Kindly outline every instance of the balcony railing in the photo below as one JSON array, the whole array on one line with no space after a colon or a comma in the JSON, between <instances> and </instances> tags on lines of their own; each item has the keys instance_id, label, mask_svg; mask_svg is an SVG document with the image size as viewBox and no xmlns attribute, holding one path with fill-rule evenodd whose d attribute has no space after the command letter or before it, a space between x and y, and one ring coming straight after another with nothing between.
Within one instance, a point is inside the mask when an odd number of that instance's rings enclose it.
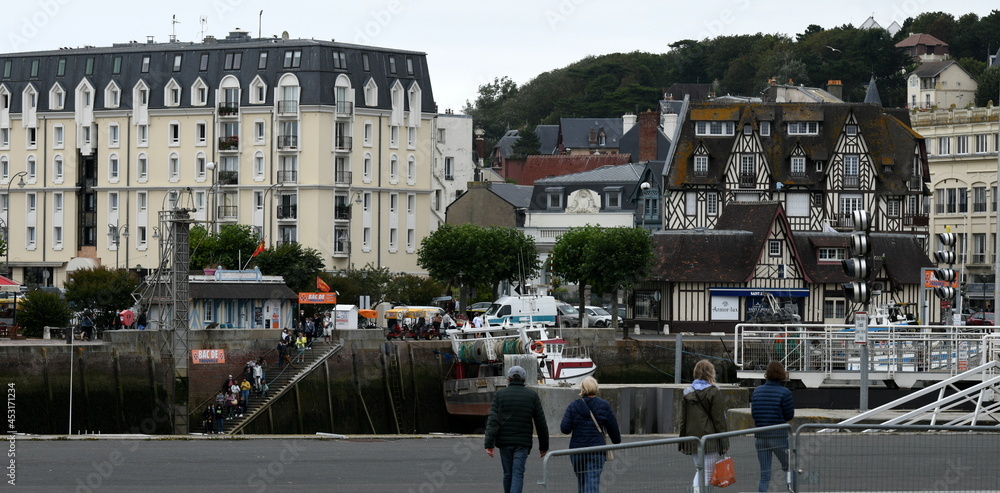
<instances>
[{"instance_id":1,"label":"balcony railing","mask_svg":"<svg viewBox=\"0 0 1000 493\"><path fill-rule=\"evenodd\" d=\"M335 219L346 220L351 218L351 206L346 204L342 205L335 205Z\"/></svg>"},{"instance_id":2,"label":"balcony railing","mask_svg":"<svg viewBox=\"0 0 1000 493\"><path fill-rule=\"evenodd\" d=\"M285 150L294 150L298 148L298 139L297 135L279 135L277 145L278 149Z\"/></svg>"},{"instance_id":3,"label":"balcony railing","mask_svg":"<svg viewBox=\"0 0 1000 493\"><path fill-rule=\"evenodd\" d=\"M903 222L904 226L925 227L929 225L929 219L928 215L924 214L914 214L903 216Z\"/></svg>"},{"instance_id":4,"label":"balcony railing","mask_svg":"<svg viewBox=\"0 0 1000 493\"><path fill-rule=\"evenodd\" d=\"M278 107L277 112L279 116L298 115L298 100L279 100L278 103Z\"/></svg>"},{"instance_id":5,"label":"balcony railing","mask_svg":"<svg viewBox=\"0 0 1000 493\"><path fill-rule=\"evenodd\" d=\"M752 174L741 173L739 176L739 188L753 188L757 185L756 179L756 175Z\"/></svg>"},{"instance_id":6,"label":"balcony railing","mask_svg":"<svg viewBox=\"0 0 1000 493\"><path fill-rule=\"evenodd\" d=\"M350 151L352 148L352 137L339 135L335 139L335 149L339 151Z\"/></svg>"},{"instance_id":7,"label":"balcony railing","mask_svg":"<svg viewBox=\"0 0 1000 493\"><path fill-rule=\"evenodd\" d=\"M347 257L350 253L350 246L351 242L348 240L336 240L334 244L333 256L338 257Z\"/></svg>"},{"instance_id":8,"label":"balcony railing","mask_svg":"<svg viewBox=\"0 0 1000 493\"><path fill-rule=\"evenodd\" d=\"M335 183L340 184L352 184L352 172L345 170L335 170Z\"/></svg>"},{"instance_id":9,"label":"balcony railing","mask_svg":"<svg viewBox=\"0 0 1000 493\"><path fill-rule=\"evenodd\" d=\"M972 262L970 263L977 264L985 264L986 262L986 254L984 253L975 253L973 254L972 255Z\"/></svg>"},{"instance_id":10,"label":"balcony railing","mask_svg":"<svg viewBox=\"0 0 1000 493\"><path fill-rule=\"evenodd\" d=\"M858 188L860 184L860 179L859 175L843 175L843 188Z\"/></svg>"},{"instance_id":11,"label":"balcony railing","mask_svg":"<svg viewBox=\"0 0 1000 493\"><path fill-rule=\"evenodd\" d=\"M805 171L801 171L795 170L797 171L791 171L790 173L790 177L793 178L805 178L807 175Z\"/></svg>"},{"instance_id":12,"label":"balcony railing","mask_svg":"<svg viewBox=\"0 0 1000 493\"><path fill-rule=\"evenodd\" d=\"M288 183L292 184L297 183L297 170L278 170L278 179L279 183Z\"/></svg>"},{"instance_id":13,"label":"balcony railing","mask_svg":"<svg viewBox=\"0 0 1000 493\"><path fill-rule=\"evenodd\" d=\"M282 239L275 242L276 247L280 247L281 246L291 244L295 244L299 243L295 240L289 239Z\"/></svg>"},{"instance_id":14,"label":"balcony railing","mask_svg":"<svg viewBox=\"0 0 1000 493\"><path fill-rule=\"evenodd\" d=\"M352 101L338 101L336 104L336 111L338 115L352 115L354 106Z\"/></svg>"},{"instance_id":15,"label":"balcony railing","mask_svg":"<svg viewBox=\"0 0 1000 493\"><path fill-rule=\"evenodd\" d=\"M699 168L695 168L693 172L693 176L696 177L700 178L707 177L708 175L708 169L706 168L703 169Z\"/></svg>"},{"instance_id":16,"label":"balcony railing","mask_svg":"<svg viewBox=\"0 0 1000 493\"><path fill-rule=\"evenodd\" d=\"M238 184L239 180L239 172L232 170L223 170L219 171L218 178L218 183L221 185L234 185Z\"/></svg>"},{"instance_id":17,"label":"balcony railing","mask_svg":"<svg viewBox=\"0 0 1000 493\"><path fill-rule=\"evenodd\" d=\"M230 136L226 136L218 138L219 151L237 151L239 148L239 138L235 135Z\"/></svg>"},{"instance_id":18,"label":"balcony railing","mask_svg":"<svg viewBox=\"0 0 1000 493\"><path fill-rule=\"evenodd\" d=\"M280 205L277 209L277 219L293 219L297 218L297 205Z\"/></svg>"},{"instance_id":19,"label":"balcony railing","mask_svg":"<svg viewBox=\"0 0 1000 493\"><path fill-rule=\"evenodd\" d=\"M923 182L922 178L918 177L912 177L907 180L907 186L909 190L913 191L917 191L922 190L923 186Z\"/></svg>"},{"instance_id":20,"label":"balcony railing","mask_svg":"<svg viewBox=\"0 0 1000 493\"><path fill-rule=\"evenodd\" d=\"M224 103L220 103L218 106L218 110L219 116L228 117L237 116L239 112L239 107L237 103L229 102Z\"/></svg>"},{"instance_id":21,"label":"balcony railing","mask_svg":"<svg viewBox=\"0 0 1000 493\"><path fill-rule=\"evenodd\" d=\"M983 212L987 212L987 203L985 202L973 202L973 212L977 212L979 213Z\"/></svg>"},{"instance_id":22,"label":"balcony railing","mask_svg":"<svg viewBox=\"0 0 1000 493\"><path fill-rule=\"evenodd\" d=\"M847 212L845 213L834 213L831 219L831 226L837 228L853 228L854 223L853 220L853 212Z\"/></svg>"},{"instance_id":23,"label":"balcony railing","mask_svg":"<svg viewBox=\"0 0 1000 493\"><path fill-rule=\"evenodd\" d=\"M218 207L218 215L219 219L226 220L232 220L238 218L238 206L232 205L223 205Z\"/></svg>"}]
</instances>

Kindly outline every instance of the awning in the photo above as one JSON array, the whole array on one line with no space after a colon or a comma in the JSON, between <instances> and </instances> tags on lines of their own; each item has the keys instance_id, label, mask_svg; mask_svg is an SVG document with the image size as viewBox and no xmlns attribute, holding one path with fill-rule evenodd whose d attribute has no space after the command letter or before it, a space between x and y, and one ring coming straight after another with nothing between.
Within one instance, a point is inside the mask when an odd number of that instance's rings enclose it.
<instances>
[{"instance_id":1,"label":"awning","mask_svg":"<svg viewBox=\"0 0 1000 493\"><path fill-rule=\"evenodd\" d=\"M193 282L189 284L190 294L191 299L298 299L297 295L285 284L273 283L256 283L248 282L244 283L236 282L229 283L223 282Z\"/></svg>"},{"instance_id":2,"label":"awning","mask_svg":"<svg viewBox=\"0 0 1000 493\"><path fill-rule=\"evenodd\" d=\"M73 257L66 265L66 270L67 274L79 269L93 269L99 267L99 264L97 260L93 258L81 257Z\"/></svg>"},{"instance_id":3,"label":"awning","mask_svg":"<svg viewBox=\"0 0 1000 493\"><path fill-rule=\"evenodd\" d=\"M4 276L0 276L0 292L20 292L21 285L14 281Z\"/></svg>"},{"instance_id":4,"label":"awning","mask_svg":"<svg viewBox=\"0 0 1000 493\"><path fill-rule=\"evenodd\" d=\"M809 297L809 289L788 289L766 288L709 288L710 294L714 296L760 297L769 294L777 298Z\"/></svg>"}]
</instances>

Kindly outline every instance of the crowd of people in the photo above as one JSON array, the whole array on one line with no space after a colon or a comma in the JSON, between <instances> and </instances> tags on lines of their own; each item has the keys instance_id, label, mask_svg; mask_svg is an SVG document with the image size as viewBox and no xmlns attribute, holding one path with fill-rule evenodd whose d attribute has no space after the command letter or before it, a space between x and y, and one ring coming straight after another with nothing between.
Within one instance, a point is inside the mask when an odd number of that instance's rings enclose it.
<instances>
[{"instance_id":1,"label":"crowd of people","mask_svg":"<svg viewBox=\"0 0 1000 493\"><path fill-rule=\"evenodd\" d=\"M242 378L235 378L230 374L215 397L215 403L207 406L202 415L205 434L218 434L224 432L225 421L245 416L248 406L252 394L263 398L267 398L268 388L266 381L265 361L263 356L256 361L248 361L245 366Z\"/></svg>"}]
</instances>

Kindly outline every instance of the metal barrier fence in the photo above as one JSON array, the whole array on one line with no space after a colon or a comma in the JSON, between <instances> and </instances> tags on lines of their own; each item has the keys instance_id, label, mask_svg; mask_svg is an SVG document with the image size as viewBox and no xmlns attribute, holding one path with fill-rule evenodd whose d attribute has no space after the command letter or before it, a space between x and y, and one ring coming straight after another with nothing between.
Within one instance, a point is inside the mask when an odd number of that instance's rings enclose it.
<instances>
[{"instance_id":1,"label":"metal barrier fence","mask_svg":"<svg viewBox=\"0 0 1000 493\"><path fill-rule=\"evenodd\" d=\"M804 424L796 431L793 451L794 467L798 474L796 491L922 491L929 492L952 491L975 492L1000 490L1000 428L984 426L921 426Z\"/></svg>"},{"instance_id":2,"label":"metal barrier fence","mask_svg":"<svg viewBox=\"0 0 1000 493\"><path fill-rule=\"evenodd\" d=\"M741 325L737 326L734 360L742 372L762 372L771 361L780 361L789 371L806 380L812 373L818 381L805 383L810 386L826 380L856 380L861 360L860 347L855 342L853 327L834 325ZM872 371L888 378L905 373L937 374L942 377L954 375L979 365L986 360L983 354L987 352L985 335L993 327L978 328L941 326L905 326L887 330L883 327L872 327L867 336Z\"/></svg>"},{"instance_id":3,"label":"metal barrier fence","mask_svg":"<svg viewBox=\"0 0 1000 493\"><path fill-rule=\"evenodd\" d=\"M574 462L581 474L595 474L599 480L599 488L591 491L622 492L682 492L691 490L694 467L691 456L682 454L679 450L680 444L688 444L693 449L698 447L698 437L680 437L582 448L551 451L543 458L542 479L539 483L546 492L578 492L578 476L574 471ZM602 457L607 450L613 451L614 459L602 463L601 459L593 460L594 456Z\"/></svg>"},{"instance_id":4,"label":"metal barrier fence","mask_svg":"<svg viewBox=\"0 0 1000 493\"><path fill-rule=\"evenodd\" d=\"M599 468L589 467L595 462L590 459L594 454L603 455L606 450L614 451L615 460L603 462L603 470L598 472L600 489L583 489L586 493L611 492L707 492L724 490L707 485L713 472L716 458L711 455L706 462L705 445L723 440L727 448L726 457L732 457L736 467L737 487L725 491L756 491L760 478L756 434L764 434L771 439L766 446L775 447L783 441L788 444L792 426L785 424L710 435L701 438L683 437L573 449L550 451L544 458L541 484L546 492L564 492L581 491L578 487L578 477ZM787 475L783 473L778 460L774 460L775 473L771 475L770 485L787 485ZM682 444L686 444L693 453L689 455L681 452ZM578 464L580 474L574 473L574 462Z\"/></svg>"}]
</instances>

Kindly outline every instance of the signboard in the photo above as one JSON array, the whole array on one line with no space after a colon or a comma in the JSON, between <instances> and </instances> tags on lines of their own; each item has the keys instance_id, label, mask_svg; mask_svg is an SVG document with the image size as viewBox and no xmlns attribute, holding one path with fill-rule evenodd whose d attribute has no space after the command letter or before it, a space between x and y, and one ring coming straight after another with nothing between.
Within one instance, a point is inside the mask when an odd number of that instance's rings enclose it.
<instances>
[{"instance_id":1,"label":"signboard","mask_svg":"<svg viewBox=\"0 0 1000 493\"><path fill-rule=\"evenodd\" d=\"M711 320L739 321L740 317L739 296L712 296L711 298Z\"/></svg>"},{"instance_id":2,"label":"signboard","mask_svg":"<svg viewBox=\"0 0 1000 493\"><path fill-rule=\"evenodd\" d=\"M307 292L298 294L298 302L301 304L336 304L336 292Z\"/></svg>"},{"instance_id":3,"label":"signboard","mask_svg":"<svg viewBox=\"0 0 1000 493\"><path fill-rule=\"evenodd\" d=\"M969 345L967 341L961 341L959 344L958 358L957 367L958 371L968 371Z\"/></svg>"},{"instance_id":4,"label":"signboard","mask_svg":"<svg viewBox=\"0 0 1000 493\"><path fill-rule=\"evenodd\" d=\"M949 282L941 281L937 280L934 274L934 269L924 268L922 271L924 283L923 284L925 288L946 287L959 288L959 284L957 281ZM960 275L956 275L956 279L961 277Z\"/></svg>"},{"instance_id":5,"label":"signboard","mask_svg":"<svg viewBox=\"0 0 1000 493\"><path fill-rule=\"evenodd\" d=\"M855 312L855 344L867 344L868 327L869 321L867 312Z\"/></svg>"},{"instance_id":6,"label":"signboard","mask_svg":"<svg viewBox=\"0 0 1000 493\"><path fill-rule=\"evenodd\" d=\"M219 349L201 349L199 350L192 350L192 364L225 364L225 350Z\"/></svg>"}]
</instances>

